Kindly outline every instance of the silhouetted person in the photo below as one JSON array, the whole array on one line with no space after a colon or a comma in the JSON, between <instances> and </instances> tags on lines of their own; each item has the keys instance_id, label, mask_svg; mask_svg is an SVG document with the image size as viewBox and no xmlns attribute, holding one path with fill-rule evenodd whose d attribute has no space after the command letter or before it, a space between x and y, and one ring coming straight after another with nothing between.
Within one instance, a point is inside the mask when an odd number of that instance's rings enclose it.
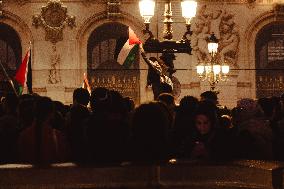
<instances>
[{"instance_id":1,"label":"silhouetted person","mask_svg":"<svg viewBox=\"0 0 284 189\"><path fill-rule=\"evenodd\" d=\"M32 126L25 129L21 132L18 142L18 146L20 158L20 161L40 165L47 165L51 163L69 161L69 150L67 142L65 136L61 132L57 130L52 128L51 121L54 115L54 104L50 98L46 97L38 97L35 103L34 112L35 117Z\"/></svg>"},{"instance_id":2,"label":"silhouetted person","mask_svg":"<svg viewBox=\"0 0 284 189\"><path fill-rule=\"evenodd\" d=\"M218 100L217 93L213 91L206 91L202 93L201 92L200 98L201 96L201 101L202 101L206 100L211 101L216 105L218 104Z\"/></svg>"},{"instance_id":3,"label":"silhouetted person","mask_svg":"<svg viewBox=\"0 0 284 189\"><path fill-rule=\"evenodd\" d=\"M90 99L90 95L87 89L82 88L78 88L74 90L73 95L73 104L80 104L86 106L88 105Z\"/></svg>"},{"instance_id":4,"label":"silhouetted person","mask_svg":"<svg viewBox=\"0 0 284 189\"><path fill-rule=\"evenodd\" d=\"M180 104L176 109L176 114L173 132L173 148L174 152L177 157L183 157L185 152L184 145L186 138L187 138L192 134L194 125L194 119L195 113L198 107L198 99L192 96L186 96L181 99Z\"/></svg>"},{"instance_id":5,"label":"silhouetted person","mask_svg":"<svg viewBox=\"0 0 284 189\"><path fill-rule=\"evenodd\" d=\"M169 115L164 107L165 105L161 103L157 102L149 102L151 103L141 105L135 110L132 121L132 142L131 140L132 149L133 161L140 162L158 162L169 158L169 136L170 120Z\"/></svg>"},{"instance_id":6,"label":"silhouetted person","mask_svg":"<svg viewBox=\"0 0 284 189\"><path fill-rule=\"evenodd\" d=\"M169 71L171 71L167 65L163 62L163 60L153 57L147 58L142 46L141 47L141 54L144 60L147 64L149 68L148 70L147 81L147 86L152 86L153 93L154 95L154 99L157 100L158 96L162 93L172 93L173 89L173 84L171 79L171 75Z\"/></svg>"},{"instance_id":7,"label":"silhouetted person","mask_svg":"<svg viewBox=\"0 0 284 189\"><path fill-rule=\"evenodd\" d=\"M18 98L15 94L11 93L12 94L7 94L3 101L2 105L4 114L0 117L0 163L10 163L16 160L16 143L18 135L19 129L19 122L16 111L18 106Z\"/></svg>"},{"instance_id":8,"label":"silhouetted person","mask_svg":"<svg viewBox=\"0 0 284 189\"><path fill-rule=\"evenodd\" d=\"M237 106L238 110L235 114L233 118L234 122L239 129L239 133L237 137L237 143L236 150L238 158L252 159L273 160L272 141L273 137L271 128L269 122L265 117L262 110L258 104L252 99L242 99L237 102Z\"/></svg>"},{"instance_id":9,"label":"silhouetted person","mask_svg":"<svg viewBox=\"0 0 284 189\"><path fill-rule=\"evenodd\" d=\"M73 95L73 104L70 108L70 111L67 113L66 118L66 123L68 138L71 148L71 157L72 161L83 163L86 161L87 152L86 151L86 142L84 122L90 115L90 113L87 107L88 103L89 103L90 95L87 89L82 88L78 88L74 90Z\"/></svg>"},{"instance_id":10,"label":"silhouetted person","mask_svg":"<svg viewBox=\"0 0 284 189\"><path fill-rule=\"evenodd\" d=\"M86 122L86 136L88 155L88 162L96 164L102 164L119 163L123 161L126 157L126 149L127 141L129 137L128 125L126 120L127 114L127 110L122 95L116 91L110 91L104 88L97 88L92 92L91 99L91 106L93 111L91 115Z\"/></svg>"}]
</instances>

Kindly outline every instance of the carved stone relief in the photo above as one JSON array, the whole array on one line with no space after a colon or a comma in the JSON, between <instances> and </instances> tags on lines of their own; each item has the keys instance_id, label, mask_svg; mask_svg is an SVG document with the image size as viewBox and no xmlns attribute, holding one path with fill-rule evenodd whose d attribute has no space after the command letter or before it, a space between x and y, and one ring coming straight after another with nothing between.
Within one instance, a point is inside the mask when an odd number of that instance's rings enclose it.
<instances>
[{"instance_id":1,"label":"carved stone relief","mask_svg":"<svg viewBox=\"0 0 284 189\"><path fill-rule=\"evenodd\" d=\"M31 2L31 0L13 0L13 3L15 3L21 6L27 3Z\"/></svg>"},{"instance_id":2,"label":"carved stone relief","mask_svg":"<svg viewBox=\"0 0 284 189\"><path fill-rule=\"evenodd\" d=\"M246 0L247 2L247 7L252 9L253 8L254 8L257 2L255 1L257 0Z\"/></svg>"},{"instance_id":3,"label":"carved stone relief","mask_svg":"<svg viewBox=\"0 0 284 189\"><path fill-rule=\"evenodd\" d=\"M49 71L48 82L50 84L56 84L60 82L61 80L59 71L60 69L60 62L61 60L60 55L61 54L57 53L56 45L54 44L53 43L52 50L52 54L50 58L50 62L51 68Z\"/></svg>"},{"instance_id":4,"label":"carved stone relief","mask_svg":"<svg viewBox=\"0 0 284 189\"><path fill-rule=\"evenodd\" d=\"M63 40L63 28L64 28L66 24L71 28L75 27L75 18L76 17L67 15L67 7L64 7L60 0L50 0L47 5L47 6L42 7L40 15L34 15L33 18L33 24L37 29L39 26L43 26L46 32L45 40L47 41L51 41L52 43L56 43Z\"/></svg>"},{"instance_id":5,"label":"carved stone relief","mask_svg":"<svg viewBox=\"0 0 284 189\"><path fill-rule=\"evenodd\" d=\"M237 62L239 47L240 38L239 35L238 27L234 21L234 15L230 13L225 9L219 10L209 10L204 4L201 8L196 17L196 20L192 28L193 32L192 39L192 47L195 54L199 63L209 62L211 58L207 48L207 40L211 33L214 33L219 40L218 55L218 60L223 63L227 63L228 65L237 67Z\"/></svg>"}]
</instances>

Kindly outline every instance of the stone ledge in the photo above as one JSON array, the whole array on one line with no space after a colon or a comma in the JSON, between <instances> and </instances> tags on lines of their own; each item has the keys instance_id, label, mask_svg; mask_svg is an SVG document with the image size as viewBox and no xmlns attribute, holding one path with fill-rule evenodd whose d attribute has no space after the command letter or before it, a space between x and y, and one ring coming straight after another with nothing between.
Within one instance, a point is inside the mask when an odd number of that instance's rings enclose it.
<instances>
[{"instance_id":1,"label":"stone ledge","mask_svg":"<svg viewBox=\"0 0 284 189\"><path fill-rule=\"evenodd\" d=\"M91 166L87 167L78 166L72 163L62 164L55 164L47 168L40 168L29 165L0 165L0 188L7 189L28 189L39 188L51 189L100 188L110 188L119 189L124 188L137 189L172 188L203 189L208 188L212 189L216 188L221 189L225 188L230 189L242 189L246 188L263 189L278 189L282 188L282 176L283 164L275 162L255 161L237 161L219 164L215 164L203 162L196 162L188 161L184 162L180 161L174 164L152 165L133 165L109 167L95 167Z\"/></svg>"}]
</instances>

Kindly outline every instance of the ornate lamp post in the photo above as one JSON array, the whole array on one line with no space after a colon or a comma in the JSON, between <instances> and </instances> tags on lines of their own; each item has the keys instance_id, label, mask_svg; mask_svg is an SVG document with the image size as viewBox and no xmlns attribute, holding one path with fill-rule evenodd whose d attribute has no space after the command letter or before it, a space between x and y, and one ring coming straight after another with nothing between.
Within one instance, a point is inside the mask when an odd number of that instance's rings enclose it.
<instances>
[{"instance_id":1,"label":"ornate lamp post","mask_svg":"<svg viewBox=\"0 0 284 189\"><path fill-rule=\"evenodd\" d=\"M218 60L218 40L213 33L208 39L208 49L210 56L211 54L211 59L209 62L205 63L201 63L196 66L198 76L200 77L202 81L208 81L210 85L210 88L213 92L217 83L220 81L227 81L227 73L228 75L230 69L229 66L224 63L220 64Z\"/></svg>"},{"instance_id":2,"label":"ornate lamp post","mask_svg":"<svg viewBox=\"0 0 284 189\"><path fill-rule=\"evenodd\" d=\"M143 31L144 34L149 34L149 38L145 42L143 45L144 51L151 53L162 53L161 59L163 59L167 65L173 69L173 61L175 57L174 53L186 53L191 54L192 49L190 44L190 40L187 37L187 35L191 35L190 26L191 19L195 16L196 12L197 4L194 0L183 0L181 3L182 11L182 15L186 21L186 27L187 29L183 36L181 40L177 41L173 40L173 33L172 26L173 22L172 17L171 1L169 0L165 3L164 19L164 23L163 40L161 41L155 38L153 34L150 30L150 19L154 16L155 6L155 0L140 0L139 5L141 15L144 21L145 27Z\"/></svg>"}]
</instances>

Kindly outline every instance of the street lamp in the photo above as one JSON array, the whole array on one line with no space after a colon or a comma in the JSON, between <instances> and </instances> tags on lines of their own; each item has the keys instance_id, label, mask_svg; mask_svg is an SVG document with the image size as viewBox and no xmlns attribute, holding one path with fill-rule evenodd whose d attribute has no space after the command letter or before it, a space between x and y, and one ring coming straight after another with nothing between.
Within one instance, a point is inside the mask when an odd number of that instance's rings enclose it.
<instances>
[{"instance_id":1,"label":"street lamp","mask_svg":"<svg viewBox=\"0 0 284 189\"><path fill-rule=\"evenodd\" d=\"M182 14L186 21L186 27L187 29L183 36L181 40L177 41L173 40L173 36L172 23L173 25L172 15L171 0L166 1L165 5L164 18L164 23L163 40L161 41L155 38L153 34L150 30L150 19L154 16L155 8L155 0L140 0L139 5L140 13L144 21L145 27L143 31L144 34L149 34L149 38L145 42L143 45L145 52L152 53L162 53L161 59L165 61L168 66L173 68L173 61L175 57L174 53L186 53L191 54L192 49L190 44L190 40L187 37L187 35L191 35L190 27L191 19L195 16L196 12L197 4L194 0L184 0L181 2Z\"/></svg>"},{"instance_id":2,"label":"street lamp","mask_svg":"<svg viewBox=\"0 0 284 189\"><path fill-rule=\"evenodd\" d=\"M199 77L200 77L202 81L208 81L210 85L210 88L213 92L217 83L220 81L227 81L227 74L228 74L230 70L229 66L224 63L219 64L218 55L218 40L215 36L213 32L207 40L208 44L208 51L211 56L211 57L210 61L205 63L201 63L196 66L197 73Z\"/></svg>"}]
</instances>

